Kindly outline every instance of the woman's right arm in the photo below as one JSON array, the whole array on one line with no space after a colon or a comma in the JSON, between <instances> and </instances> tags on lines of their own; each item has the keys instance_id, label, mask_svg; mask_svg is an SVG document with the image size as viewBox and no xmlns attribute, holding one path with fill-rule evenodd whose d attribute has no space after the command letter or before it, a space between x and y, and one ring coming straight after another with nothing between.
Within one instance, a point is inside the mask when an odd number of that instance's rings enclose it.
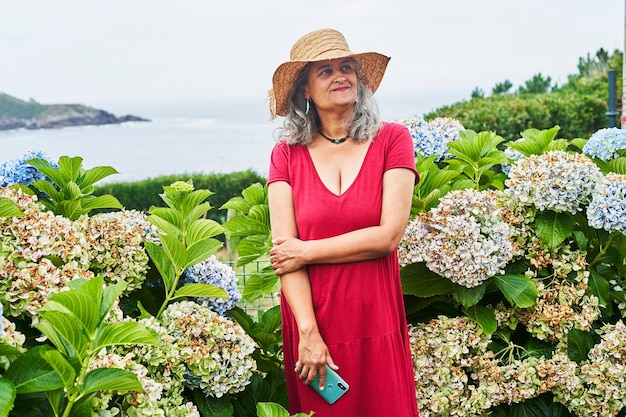
<instances>
[{"instance_id":1,"label":"woman's right arm","mask_svg":"<svg viewBox=\"0 0 626 417\"><path fill-rule=\"evenodd\" d=\"M311 383L318 371L320 373L319 384L324 387L325 379L325 366L327 362L332 369L337 369L320 334L313 306L310 282L306 267L280 276L281 284L281 290L293 314L298 327L299 336L298 359L300 378L306 383ZM284 181L272 182L268 187L268 197L272 235L286 237L299 237L298 230L295 218L292 190L290 184Z\"/></svg>"}]
</instances>

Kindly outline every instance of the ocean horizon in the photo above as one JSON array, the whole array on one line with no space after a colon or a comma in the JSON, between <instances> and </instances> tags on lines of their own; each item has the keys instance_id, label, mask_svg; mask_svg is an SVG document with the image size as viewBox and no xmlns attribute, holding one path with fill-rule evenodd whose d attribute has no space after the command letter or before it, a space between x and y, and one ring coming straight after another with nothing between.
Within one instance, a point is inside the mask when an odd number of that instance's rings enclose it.
<instances>
[{"instance_id":1,"label":"ocean horizon","mask_svg":"<svg viewBox=\"0 0 626 417\"><path fill-rule=\"evenodd\" d=\"M97 166L113 166L119 173L106 178L101 183L136 181L166 175L178 175L183 179L192 174L229 173L250 170L263 176L267 175L270 152L275 142L273 133L282 123L282 117L270 122L267 98L252 99L234 98L230 99L146 100L134 100L82 103L120 116L130 114L150 119L150 122L131 122L113 125L69 127L58 129L0 131L0 163L17 158L28 151L42 151L55 161L62 155L83 157L83 167L87 169ZM384 120L394 120L422 115L451 102L452 94L436 94L436 97L413 95L387 97L382 95L376 97Z\"/></svg>"}]
</instances>

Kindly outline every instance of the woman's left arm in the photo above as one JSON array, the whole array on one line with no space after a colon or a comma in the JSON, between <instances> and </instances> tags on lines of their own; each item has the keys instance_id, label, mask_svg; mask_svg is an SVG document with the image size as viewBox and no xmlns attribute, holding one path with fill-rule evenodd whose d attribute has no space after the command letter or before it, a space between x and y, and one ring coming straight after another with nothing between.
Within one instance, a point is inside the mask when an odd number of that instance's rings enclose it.
<instances>
[{"instance_id":1,"label":"woman's left arm","mask_svg":"<svg viewBox=\"0 0 626 417\"><path fill-rule=\"evenodd\" d=\"M415 181L415 173L405 168L395 168L386 171L383 177L383 187L381 219L379 225L360 229L336 236L319 240L303 241L293 238L284 239L277 237L274 241L274 246L270 252L270 260L275 271L279 275L296 270L308 264L333 263L344 263L375 259L393 252L398 245L403 235L409 219Z\"/></svg>"}]
</instances>

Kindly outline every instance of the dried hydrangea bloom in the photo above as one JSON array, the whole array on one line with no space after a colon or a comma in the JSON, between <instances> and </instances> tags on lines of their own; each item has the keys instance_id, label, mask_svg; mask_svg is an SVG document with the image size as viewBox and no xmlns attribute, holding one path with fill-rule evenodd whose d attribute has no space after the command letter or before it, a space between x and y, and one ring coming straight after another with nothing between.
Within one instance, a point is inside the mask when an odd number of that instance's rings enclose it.
<instances>
[{"instance_id":1,"label":"dried hydrangea bloom","mask_svg":"<svg viewBox=\"0 0 626 417\"><path fill-rule=\"evenodd\" d=\"M76 227L83 233L89 246L89 269L97 275L104 277L106 283L116 283L124 280L128 285L125 289L126 294L140 288L145 279L148 269L148 263L149 259L144 247L144 229L142 225L136 223L133 219L126 216L103 215L97 215L90 218L84 217L75 222Z\"/></svg>"},{"instance_id":2,"label":"dried hydrangea bloom","mask_svg":"<svg viewBox=\"0 0 626 417\"><path fill-rule=\"evenodd\" d=\"M582 205L588 203L594 188L603 178L602 173L588 156L580 154L572 154L561 151L550 151L540 155L534 155L520 160L510 170L509 177L505 182L506 187L505 192L522 204L535 206L540 210L549 209L558 212L569 212L573 214L582 209Z\"/></svg>"},{"instance_id":3,"label":"dried hydrangea bloom","mask_svg":"<svg viewBox=\"0 0 626 417\"><path fill-rule=\"evenodd\" d=\"M173 336L173 345L168 347L179 352L182 359L187 368L186 383L192 388L200 388L209 396L218 398L228 394L233 394L241 391L249 384L253 373L256 369L256 362L251 355L255 349L255 343L245 332L240 325L221 316L206 307L190 301L185 301L177 303L170 304L163 313L161 318L163 325L169 334Z\"/></svg>"},{"instance_id":4,"label":"dried hydrangea bloom","mask_svg":"<svg viewBox=\"0 0 626 417\"><path fill-rule=\"evenodd\" d=\"M568 330L575 329L589 331L592 325L600 316L599 299L595 296L586 294L587 285L581 285L574 282L564 281L546 286L542 281L537 282L538 295L535 305L525 309L521 309L517 314L529 333L538 339L558 342L566 339Z\"/></svg>"},{"instance_id":5,"label":"dried hydrangea bloom","mask_svg":"<svg viewBox=\"0 0 626 417\"><path fill-rule=\"evenodd\" d=\"M168 384L155 380L146 367L136 362L132 353L120 354L103 351L91 363L91 369L106 367L124 369L130 371L137 377L143 388L141 392L130 392L122 394L109 391L98 393L94 399L93 410L101 413L105 410L118 411L120 404L126 415L143 416L161 416L200 417L200 413L192 403L182 403L184 386L180 385L177 391L167 390ZM119 398L114 398L115 394Z\"/></svg>"},{"instance_id":6,"label":"dried hydrangea bloom","mask_svg":"<svg viewBox=\"0 0 626 417\"><path fill-rule=\"evenodd\" d=\"M583 147L582 152L593 158L597 158L606 161L617 158L620 155L618 151L626 149L626 131L619 128L605 128L597 131L592 135Z\"/></svg>"},{"instance_id":7,"label":"dried hydrangea bloom","mask_svg":"<svg viewBox=\"0 0 626 417\"><path fill-rule=\"evenodd\" d=\"M503 273L503 269L512 258L514 253L513 237L513 229L503 218L503 210L498 203L501 193L496 191L478 191L471 189L452 191L442 198L439 205L410 222L401 241L398 249L399 259L402 266L423 261L430 270L458 284L469 288L477 286L498 273Z\"/></svg>"},{"instance_id":8,"label":"dried hydrangea bloom","mask_svg":"<svg viewBox=\"0 0 626 417\"><path fill-rule=\"evenodd\" d=\"M424 417L444 415L481 416L492 406L485 386L474 385L468 377L476 363L481 360L489 360L494 354L486 349L490 341L477 324L466 317L449 318L443 315L426 323L422 323L410 328L409 334L416 379L417 398L420 405L420 415Z\"/></svg>"},{"instance_id":9,"label":"dried hydrangea bloom","mask_svg":"<svg viewBox=\"0 0 626 417\"><path fill-rule=\"evenodd\" d=\"M597 186L592 194L592 199L587 210L587 217L590 226L599 229L603 229L609 231L617 231L626 235L626 175L621 175L613 173L609 173Z\"/></svg>"},{"instance_id":10,"label":"dried hydrangea bloom","mask_svg":"<svg viewBox=\"0 0 626 417\"><path fill-rule=\"evenodd\" d=\"M563 380L552 390L555 400L563 404L572 412L580 416L615 416L625 407L624 394L626 390L626 363L624 359L626 355L626 327L622 320L614 324L607 324L597 331L601 336L601 341L594 346L589 352L586 360L577 367L573 367L568 374L568 378Z\"/></svg>"}]
</instances>

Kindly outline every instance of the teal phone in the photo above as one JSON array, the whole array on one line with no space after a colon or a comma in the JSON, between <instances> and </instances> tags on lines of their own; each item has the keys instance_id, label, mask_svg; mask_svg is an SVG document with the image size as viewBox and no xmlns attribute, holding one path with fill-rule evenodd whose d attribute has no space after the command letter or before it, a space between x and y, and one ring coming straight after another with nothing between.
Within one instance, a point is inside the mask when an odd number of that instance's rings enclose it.
<instances>
[{"instance_id":1,"label":"teal phone","mask_svg":"<svg viewBox=\"0 0 626 417\"><path fill-rule=\"evenodd\" d=\"M349 390L349 385L333 370L326 364L326 377L324 390L320 390L318 380L319 372L311 384L312 388L314 389L330 404L334 403Z\"/></svg>"}]
</instances>

